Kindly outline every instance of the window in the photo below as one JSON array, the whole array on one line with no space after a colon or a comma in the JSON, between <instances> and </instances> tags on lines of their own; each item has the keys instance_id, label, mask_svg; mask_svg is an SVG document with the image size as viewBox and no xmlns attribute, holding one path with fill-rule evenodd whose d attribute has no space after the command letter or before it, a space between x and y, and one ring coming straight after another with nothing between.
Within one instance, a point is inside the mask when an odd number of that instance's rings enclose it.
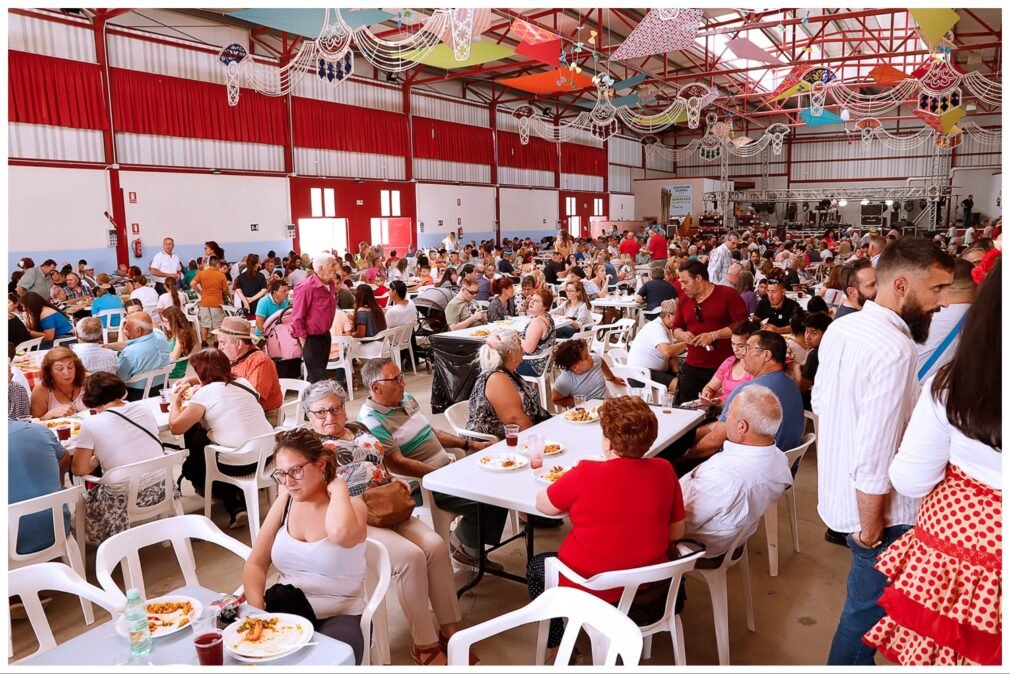
<instances>
[{"instance_id":1,"label":"window","mask_svg":"<svg viewBox=\"0 0 1010 674\"><path fill-rule=\"evenodd\" d=\"M577 211L576 206L576 197L566 197L566 215L571 216L576 215Z\"/></svg>"},{"instance_id":2,"label":"window","mask_svg":"<svg viewBox=\"0 0 1010 674\"><path fill-rule=\"evenodd\" d=\"M603 207L603 198L594 198L593 205L593 216L604 216Z\"/></svg>"},{"instance_id":3,"label":"window","mask_svg":"<svg viewBox=\"0 0 1010 674\"><path fill-rule=\"evenodd\" d=\"M310 188L311 212L311 216L314 218L324 217L331 218L335 216L335 194L333 188Z\"/></svg>"},{"instance_id":4,"label":"window","mask_svg":"<svg viewBox=\"0 0 1010 674\"><path fill-rule=\"evenodd\" d=\"M380 195L381 201L381 215L384 217L398 217L401 215L400 204L400 190L382 190Z\"/></svg>"},{"instance_id":5,"label":"window","mask_svg":"<svg viewBox=\"0 0 1010 674\"><path fill-rule=\"evenodd\" d=\"M371 228L371 243L374 245L384 245L389 243L389 220L382 218L372 218L370 222Z\"/></svg>"}]
</instances>

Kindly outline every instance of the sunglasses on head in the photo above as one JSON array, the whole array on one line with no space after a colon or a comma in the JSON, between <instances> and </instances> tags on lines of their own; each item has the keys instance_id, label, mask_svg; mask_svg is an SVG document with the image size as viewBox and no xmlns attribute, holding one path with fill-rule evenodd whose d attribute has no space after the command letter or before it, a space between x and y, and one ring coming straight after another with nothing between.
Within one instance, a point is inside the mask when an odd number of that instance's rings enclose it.
<instances>
[{"instance_id":1,"label":"sunglasses on head","mask_svg":"<svg viewBox=\"0 0 1010 674\"><path fill-rule=\"evenodd\" d=\"M784 283L782 279L774 278L772 279L767 279L766 281L767 285L783 285Z\"/></svg>"}]
</instances>

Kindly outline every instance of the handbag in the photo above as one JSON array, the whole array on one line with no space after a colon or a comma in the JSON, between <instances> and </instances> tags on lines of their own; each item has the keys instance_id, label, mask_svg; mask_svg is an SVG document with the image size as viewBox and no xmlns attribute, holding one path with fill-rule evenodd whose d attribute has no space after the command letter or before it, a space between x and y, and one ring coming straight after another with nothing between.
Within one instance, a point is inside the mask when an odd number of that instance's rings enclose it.
<instances>
[{"instance_id":1,"label":"handbag","mask_svg":"<svg viewBox=\"0 0 1010 674\"><path fill-rule=\"evenodd\" d=\"M264 608L269 613L287 613L297 615L309 620L314 626L318 624L313 608L302 590L292 585L278 583L267 589L264 594Z\"/></svg>"},{"instance_id":2,"label":"handbag","mask_svg":"<svg viewBox=\"0 0 1010 674\"><path fill-rule=\"evenodd\" d=\"M415 502L403 485L395 482L365 490L362 496L367 508L367 524L375 527L386 528L393 527L409 519L415 506Z\"/></svg>"}]
</instances>

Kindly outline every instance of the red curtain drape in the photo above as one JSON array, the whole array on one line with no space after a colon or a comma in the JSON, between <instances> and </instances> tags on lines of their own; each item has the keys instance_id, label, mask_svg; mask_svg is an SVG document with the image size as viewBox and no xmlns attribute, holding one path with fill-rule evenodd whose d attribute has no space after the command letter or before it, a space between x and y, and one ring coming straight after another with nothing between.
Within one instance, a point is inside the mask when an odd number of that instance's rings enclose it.
<instances>
[{"instance_id":1,"label":"red curtain drape","mask_svg":"<svg viewBox=\"0 0 1010 674\"><path fill-rule=\"evenodd\" d=\"M565 173L605 177L606 175L608 161L606 149L571 143L562 143L561 148L561 171Z\"/></svg>"},{"instance_id":2,"label":"red curtain drape","mask_svg":"<svg viewBox=\"0 0 1010 674\"><path fill-rule=\"evenodd\" d=\"M285 104L283 99L267 97L247 89L242 90L239 105L232 107L228 105L225 86L119 68L110 68L113 114L116 130L122 132L280 145L285 143Z\"/></svg>"},{"instance_id":3,"label":"red curtain drape","mask_svg":"<svg viewBox=\"0 0 1010 674\"><path fill-rule=\"evenodd\" d=\"M492 131L487 128L415 116L412 120L413 132L413 150L416 158L490 165L494 160L494 149Z\"/></svg>"},{"instance_id":4,"label":"red curtain drape","mask_svg":"<svg viewBox=\"0 0 1010 674\"><path fill-rule=\"evenodd\" d=\"M403 114L306 98L295 97L293 101L292 117L294 146L301 147L401 156L407 156L409 149L407 118Z\"/></svg>"},{"instance_id":5,"label":"red curtain drape","mask_svg":"<svg viewBox=\"0 0 1010 674\"><path fill-rule=\"evenodd\" d=\"M99 65L17 51L9 50L8 118L10 122L16 122L98 130L108 128L107 113L103 103L101 77Z\"/></svg>"},{"instance_id":6,"label":"red curtain drape","mask_svg":"<svg viewBox=\"0 0 1010 674\"><path fill-rule=\"evenodd\" d=\"M504 167L548 171L555 172L558 166L557 144L544 139L531 136L527 145L522 144L518 133L498 131L498 165Z\"/></svg>"}]
</instances>

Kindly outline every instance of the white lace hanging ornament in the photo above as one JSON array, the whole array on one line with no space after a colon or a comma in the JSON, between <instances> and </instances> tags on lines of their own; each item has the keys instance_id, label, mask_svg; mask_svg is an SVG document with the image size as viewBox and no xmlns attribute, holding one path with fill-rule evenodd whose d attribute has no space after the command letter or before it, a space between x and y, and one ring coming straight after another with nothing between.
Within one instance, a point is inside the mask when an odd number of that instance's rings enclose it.
<instances>
[{"instance_id":1,"label":"white lace hanging ornament","mask_svg":"<svg viewBox=\"0 0 1010 674\"><path fill-rule=\"evenodd\" d=\"M232 43L223 49L219 55L219 61L226 66L226 73L227 77L226 88L229 106L233 107L238 104L240 97L240 81L241 75L240 68L240 64L244 59L248 57L248 53L242 45L236 43Z\"/></svg>"},{"instance_id":2,"label":"white lace hanging ornament","mask_svg":"<svg viewBox=\"0 0 1010 674\"><path fill-rule=\"evenodd\" d=\"M519 128L520 141L522 145L527 145L529 141L531 121L531 119L536 113L533 107L528 105L523 105L513 111L513 117L517 120Z\"/></svg>"},{"instance_id":3,"label":"white lace hanging ornament","mask_svg":"<svg viewBox=\"0 0 1010 674\"><path fill-rule=\"evenodd\" d=\"M663 21L669 21L676 20L680 13L680 9L668 8L656 8L658 18Z\"/></svg>"},{"instance_id":4,"label":"white lace hanging ornament","mask_svg":"<svg viewBox=\"0 0 1010 674\"><path fill-rule=\"evenodd\" d=\"M471 44L473 36L474 16L475 9L471 8L455 8L450 10L449 16L451 28L454 56L457 61L465 61L470 57Z\"/></svg>"},{"instance_id":5,"label":"white lace hanging ornament","mask_svg":"<svg viewBox=\"0 0 1010 674\"><path fill-rule=\"evenodd\" d=\"M824 105L827 87L826 83L822 80L818 80L812 83L810 94L810 115L817 117L822 115L824 109Z\"/></svg>"},{"instance_id":6,"label":"white lace hanging ornament","mask_svg":"<svg viewBox=\"0 0 1010 674\"><path fill-rule=\"evenodd\" d=\"M782 152L785 135L789 133L789 128L785 124L779 123L775 123L768 127L766 133L769 137L773 155L780 156Z\"/></svg>"}]
</instances>

